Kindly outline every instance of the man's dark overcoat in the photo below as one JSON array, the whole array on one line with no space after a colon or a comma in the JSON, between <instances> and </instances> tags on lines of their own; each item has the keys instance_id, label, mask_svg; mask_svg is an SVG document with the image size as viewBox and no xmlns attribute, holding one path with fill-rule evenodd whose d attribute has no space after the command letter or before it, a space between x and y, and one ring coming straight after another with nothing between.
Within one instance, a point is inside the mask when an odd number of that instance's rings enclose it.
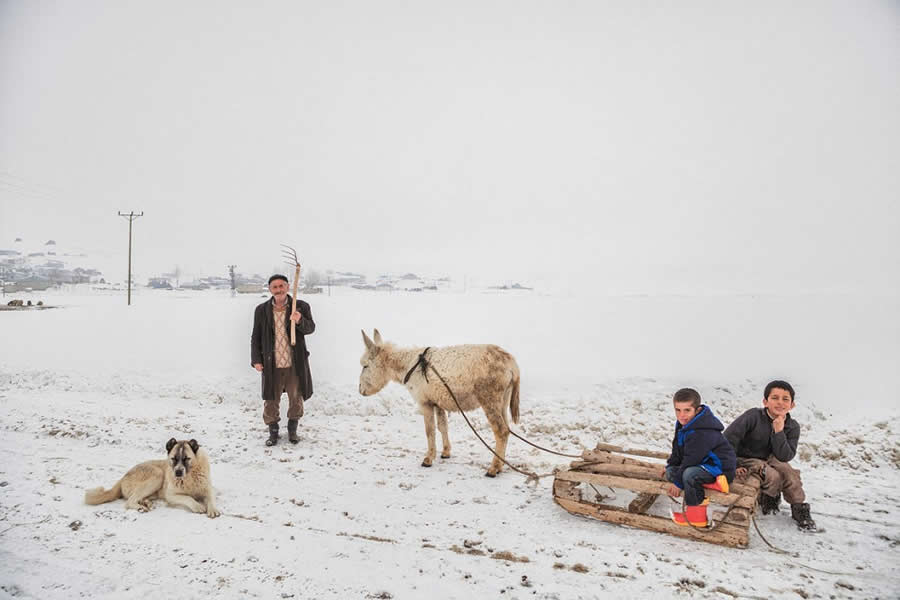
<instances>
[{"instance_id":1,"label":"man's dark overcoat","mask_svg":"<svg viewBox=\"0 0 900 600\"><path fill-rule=\"evenodd\" d=\"M275 366L275 340L273 298L256 306L251 337L251 364L262 364L262 397L266 402L280 398L282 390L275 390L274 370ZM314 392L308 358L309 354L304 337L315 332L315 326L308 303L298 299L297 308L302 317L297 327L296 344L293 348L292 365L300 380L300 389L304 400L310 398ZM287 299L287 315L284 326L290 337L290 329L293 325L290 319L293 302L290 294Z\"/></svg>"}]
</instances>

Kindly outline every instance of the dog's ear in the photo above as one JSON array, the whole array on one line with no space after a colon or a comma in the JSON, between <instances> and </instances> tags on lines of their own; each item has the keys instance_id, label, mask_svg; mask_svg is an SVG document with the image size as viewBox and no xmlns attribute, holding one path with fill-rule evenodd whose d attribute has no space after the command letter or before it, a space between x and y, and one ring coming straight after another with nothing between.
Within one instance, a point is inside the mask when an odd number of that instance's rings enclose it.
<instances>
[{"instance_id":1,"label":"dog's ear","mask_svg":"<svg viewBox=\"0 0 900 600\"><path fill-rule=\"evenodd\" d=\"M166 452L170 452L173 447L177 444L177 440L175 438L171 438L166 444Z\"/></svg>"},{"instance_id":2,"label":"dog's ear","mask_svg":"<svg viewBox=\"0 0 900 600\"><path fill-rule=\"evenodd\" d=\"M192 439L189 441L189 445L194 453L196 454L200 446L196 439Z\"/></svg>"}]
</instances>

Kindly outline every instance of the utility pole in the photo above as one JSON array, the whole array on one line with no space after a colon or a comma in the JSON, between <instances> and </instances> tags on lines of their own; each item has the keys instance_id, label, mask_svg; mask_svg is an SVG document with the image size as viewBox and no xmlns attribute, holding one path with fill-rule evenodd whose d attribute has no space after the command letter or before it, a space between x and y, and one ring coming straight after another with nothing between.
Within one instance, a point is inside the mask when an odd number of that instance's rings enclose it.
<instances>
[{"instance_id":1,"label":"utility pole","mask_svg":"<svg viewBox=\"0 0 900 600\"><path fill-rule=\"evenodd\" d=\"M228 270L230 275L232 296L236 295L236 276L235 271L236 265L228 265Z\"/></svg>"},{"instance_id":2,"label":"utility pole","mask_svg":"<svg viewBox=\"0 0 900 600\"><path fill-rule=\"evenodd\" d=\"M139 217L143 216L143 211L136 215L133 210L128 215L118 211L118 215L127 218L129 222L129 236L128 259L128 304L130 307L131 301L131 292L132 274L131 267L132 263L131 259L132 255L132 225L134 220Z\"/></svg>"}]
</instances>

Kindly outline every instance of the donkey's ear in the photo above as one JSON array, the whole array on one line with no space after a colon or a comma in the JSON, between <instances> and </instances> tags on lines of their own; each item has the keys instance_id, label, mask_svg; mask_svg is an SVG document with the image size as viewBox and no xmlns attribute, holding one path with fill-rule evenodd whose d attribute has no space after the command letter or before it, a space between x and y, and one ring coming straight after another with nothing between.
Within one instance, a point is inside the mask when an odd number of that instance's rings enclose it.
<instances>
[{"instance_id":1,"label":"donkey's ear","mask_svg":"<svg viewBox=\"0 0 900 600\"><path fill-rule=\"evenodd\" d=\"M200 446L196 439L192 439L189 441L189 445L194 453L196 454Z\"/></svg>"},{"instance_id":2,"label":"donkey's ear","mask_svg":"<svg viewBox=\"0 0 900 600\"><path fill-rule=\"evenodd\" d=\"M175 438L171 438L166 444L166 452L170 452L173 447L177 444L177 440Z\"/></svg>"},{"instance_id":3,"label":"donkey's ear","mask_svg":"<svg viewBox=\"0 0 900 600\"><path fill-rule=\"evenodd\" d=\"M365 332L361 330L362 335L364 343L367 349L372 349L375 345L375 343L369 338Z\"/></svg>"},{"instance_id":4,"label":"donkey's ear","mask_svg":"<svg viewBox=\"0 0 900 600\"><path fill-rule=\"evenodd\" d=\"M374 341L376 345L382 345L382 339L380 334L378 330L374 328Z\"/></svg>"}]
</instances>

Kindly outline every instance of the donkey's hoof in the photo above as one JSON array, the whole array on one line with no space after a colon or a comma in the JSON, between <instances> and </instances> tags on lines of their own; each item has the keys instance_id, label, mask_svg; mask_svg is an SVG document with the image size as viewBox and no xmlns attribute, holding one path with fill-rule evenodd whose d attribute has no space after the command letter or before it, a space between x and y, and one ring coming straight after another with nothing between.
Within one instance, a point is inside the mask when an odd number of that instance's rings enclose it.
<instances>
[{"instance_id":1,"label":"donkey's hoof","mask_svg":"<svg viewBox=\"0 0 900 600\"><path fill-rule=\"evenodd\" d=\"M491 477L492 478L496 477L497 473L496 471L492 471L490 470L485 473L486 478L487 477Z\"/></svg>"},{"instance_id":2,"label":"donkey's hoof","mask_svg":"<svg viewBox=\"0 0 900 600\"><path fill-rule=\"evenodd\" d=\"M426 467L430 467L432 466L432 462L430 460L426 459L421 463L421 466Z\"/></svg>"},{"instance_id":3,"label":"donkey's hoof","mask_svg":"<svg viewBox=\"0 0 900 600\"><path fill-rule=\"evenodd\" d=\"M443 459L448 459L451 457L450 453L443 453L439 456Z\"/></svg>"}]
</instances>

